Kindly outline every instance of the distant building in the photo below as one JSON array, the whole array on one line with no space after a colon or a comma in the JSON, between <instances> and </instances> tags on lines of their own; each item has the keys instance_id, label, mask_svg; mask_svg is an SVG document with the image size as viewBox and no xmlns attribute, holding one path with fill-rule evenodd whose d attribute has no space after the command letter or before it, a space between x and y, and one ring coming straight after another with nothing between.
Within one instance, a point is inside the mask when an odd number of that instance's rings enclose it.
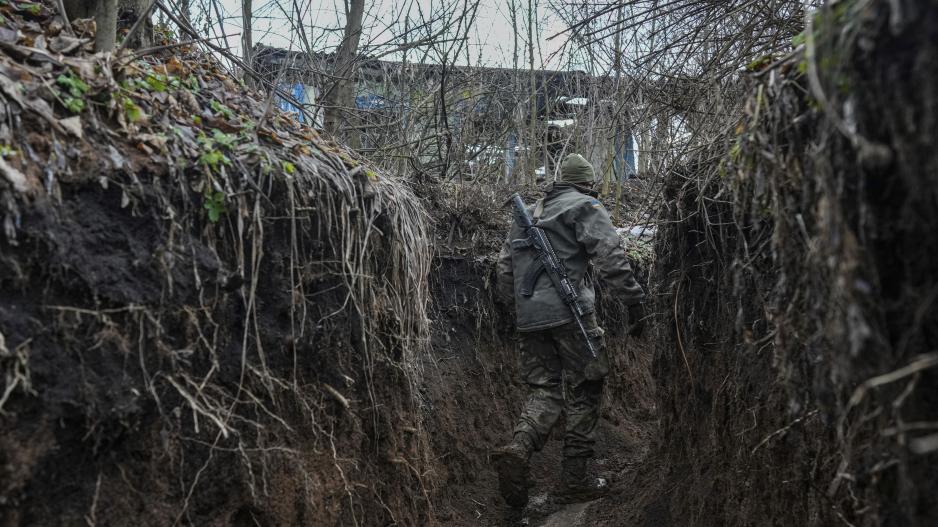
<instances>
[{"instance_id":1,"label":"distant building","mask_svg":"<svg viewBox=\"0 0 938 527\"><path fill-rule=\"evenodd\" d=\"M626 116L616 114L616 109L601 97L608 80L594 78L582 71L538 70L534 72L504 68L450 66L366 59L358 64L355 103L366 124L399 121L406 124L413 116L413 106L438 92L442 81L449 90L457 90L456 102L447 106L447 124L453 135L466 140L461 145L469 175L485 164L499 163L508 177L512 176L519 157L532 143L544 177L551 178L560 157L573 150L582 151L600 169L616 179L630 178L636 171L635 142ZM332 55L303 53L258 45L254 54L254 68L272 80L277 79L280 91L290 95L289 99L277 96L277 106L318 128L323 126L323 111L319 102L334 83ZM410 123L418 134L427 123ZM534 113L535 131L530 128L532 105ZM378 147L363 139L363 148ZM534 98L530 96L532 82L534 86Z\"/></svg>"}]
</instances>

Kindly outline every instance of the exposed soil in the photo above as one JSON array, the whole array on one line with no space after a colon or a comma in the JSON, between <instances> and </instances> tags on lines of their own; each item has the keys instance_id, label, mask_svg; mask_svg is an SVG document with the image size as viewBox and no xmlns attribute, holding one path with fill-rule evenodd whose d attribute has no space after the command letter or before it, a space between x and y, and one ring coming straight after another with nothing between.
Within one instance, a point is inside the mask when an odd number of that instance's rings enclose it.
<instances>
[{"instance_id":1,"label":"exposed soil","mask_svg":"<svg viewBox=\"0 0 938 527\"><path fill-rule=\"evenodd\" d=\"M248 134L246 123L264 119L264 101L238 87L202 55L164 57L116 73L135 87L119 105L107 105L117 82L84 46L60 61L26 48L24 39L57 32L52 7L0 6L8 23L19 24L0 54L0 142L3 148L0 210L0 525L342 525L565 526L934 525L938 519L934 411L938 396L937 238L936 79L938 8L922 6L896 32L890 2L873 2L851 20L819 18L819 63L827 65L811 86L798 53L756 84L743 124L667 179L654 267L638 269L654 298L653 322L641 339L626 338L622 309L600 295L599 312L612 358L593 469L612 480L612 494L595 502L557 506L550 497L559 475L562 426L533 461L532 500L523 512L504 507L487 454L507 440L526 393L516 374L513 316L492 299L493 262L507 223L501 191L433 182L425 190L371 171L340 148L280 115ZM74 116L45 89L65 73L89 75L89 108ZM168 74L195 76L163 92L141 87L159 66ZM621 219L632 221L644 202L644 182L630 182ZM816 97L826 88L833 109L854 108L849 127L833 122ZM213 152L230 161L210 168L203 156ZM846 84L856 99L839 100Z\"/></svg>"},{"instance_id":2,"label":"exposed soil","mask_svg":"<svg viewBox=\"0 0 938 527\"><path fill-rule=\"evenodd\" d=\"M164 225L148 212L136 215L120 207L120 193L93 187L63 188L64 208L39 204L24 211L19 246L4 245L1 265L4 294L0 322L7 345L27 349L30 393L14 392L5 409L0 454L4 474L0 507L5 525L72 525L96 515L102 523L119 524L119 517L133 517L137 525L167 525L179 520L194 524L255 524L307 523L314 518L382 517L374 499L351 499L342 481L361 481L380 496L382 489L394 489L382 499L398 514L409 509L416 524L426 506L396 502L410 484L420 494L420 481L386 461L387 449L398 449L406 457L413 444L404 430L385 435L388 418L407 418L407 382L392 370L368 369L351 354L346 335L356 327L347 317L333 318L298 349L299 361L284 344L290 333L289 303L276 283L287 279L271 271L260 280L258 327L266 354L262 363L272 377L286 380L295 375L302 388L264 386L263 376L242 373L238 348L245 327L241 295L221 281L231 274L212 247L191 239L184 250L197 258L161 272L158 259ZM228 405L237 413L225 438L211 420L210 403ZM204 326L216 328L211 335L219 355L195 356L190 343L199 339ZM180 397L188 375L205 377L206 393L190 404ZM343 391L354 413L347 413L339 401L314 387L326 384ZM242 407L229 398L237 391L267 400ZM366 401L377 396L389 407L386 413L369 413ZM271 254L283 253L285 238L270 236L266 245ZM368 394L365 373L372 373L376 391ZM212 308L206 321L199 314L210 297ZM340 303L321 294L324 309ZM290 232L274 220L269 232ZM193 276L205 277L202 287L196 287ZM329 291L328 282L317 285L316 290ZM356 461L336 459L329 450ZM298 478L315 478L297 486Z\"/></svg>"},{"instance_id":3,"label":"exposed soil","mask_svg":"<svg viewBox=\"0 0 938 527\"><path fill-rule=\"evenodd\" d=\"M661 408L661 444L671 513L692 525L933 525L938 523L936 452L933 426L907 424L934 419L938 395L936 311L938 196L934 142L938 134L936 92L938 8L934 2L873 2L842 2L815 15L814 54L795 54L777 70L753 80L739 127L667 181L665 221L657 240L657 311L670 313L657 338L654 371Z\"/></svg>"},{"instance_id":4,"label":"exposed soil","mask_svg":"<svg viewBox=\"0 0 938 527\"><path fill-rule=\"evenodd\" d=\"M61 54L29 51L63 33L53 5L1 4L4 43L0 58L0 141L3 163L0 167L0 407L0 525L150 525L425 524L431 517L427 475L437 463L429 454L416 405L415 354L426 334L426 277L430 262L428 228L422 206L402 182L366 169L346 152L285 115L265 115L265 98L239 87L210 57L186 46L114 69L106 56L90 53L92 38L85 38ZM65 107L48 86L62 87L62 78L85 103L80 112ZM76 26L79 37L87 37L94 24Z\"/></svg>"}]
</instances>

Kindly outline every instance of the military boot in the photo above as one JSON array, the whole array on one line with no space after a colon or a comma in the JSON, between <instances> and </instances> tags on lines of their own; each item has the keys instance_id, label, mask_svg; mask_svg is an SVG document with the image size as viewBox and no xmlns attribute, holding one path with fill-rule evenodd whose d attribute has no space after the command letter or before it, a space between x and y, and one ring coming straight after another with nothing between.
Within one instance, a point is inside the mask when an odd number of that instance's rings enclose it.
<instances>
[{"instance_id":1,"label":"military boot","mask_svg":"<svg viewBox=\"0 0 938 527\"><path fill-rule=\"evenodd\" d=\"M583 457L568 457L563 459L562 466L561 480L555 495L555 501L562 504L591 501L606 495L610 490L608 482L605 478L593 476L587 472L587 463L589 458Z\"/></svg>"},{"instance_id":2,"label":"military boot","mask_svg":"<svg viewBox=\"0 0 938 527\"><path fill-rule=\"evenodd\" d=\"M499 490L508 505L518 508L524 507L528 501L528 490L531 485L529 475L530 471L529 460L532 449L529 443L522 434L515 434L512 441L507 445L494 449L491 454L491 459L499 477Z\"/></svg>"}]
</instances>

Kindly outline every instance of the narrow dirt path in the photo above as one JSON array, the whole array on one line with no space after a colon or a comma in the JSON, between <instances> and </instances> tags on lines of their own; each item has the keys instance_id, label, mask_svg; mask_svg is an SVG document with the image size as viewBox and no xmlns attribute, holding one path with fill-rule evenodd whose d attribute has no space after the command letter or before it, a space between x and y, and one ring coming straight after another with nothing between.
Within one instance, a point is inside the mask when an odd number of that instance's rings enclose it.
<instances>
[{"instance_id":1,"label":"narrow dirt path","mask_svg":"<svg viewBox=\"0 0 938 527\"><path fill-rule=\"evenodd\" d=\"M590 469L612 482L610 496L587 504L556 505L551 497L560 477L564 423L562 418L542 451L531 457L531 475L535 485L530 491L530 504L522 511L507 510L498 490L497 476L488 458L491 450L505 441L527 395L512 366L517 357L509 339L491 339L485 334L477 335L478 328L491 324L491 313L480 313L479 318L467 317L463 306L485 301L472 297L485 286L475 281L482 275L470 260L450 259L436 274L437 305L452 308L441 311L435 322L433 348L437 360L427 363L427 371L438 377L425 390L433 411L430 432L436 451L446 456L445 466L452 470L435 475L441 486L433 515L440 524L455 527L551 526L642 525L648 503L649 490L656 478L644 478L650 472L646 462L657 424L653 382L649 376L652 351L647 340L629 339L617 334L614 313L607 319L613 360L606 386L597 435L596 454ZM514 328L503 326L499 329L508 335Z\"/></svg>"},{"instance_id":2,"label":"narrow dirt path","mask_svg":"<svg viewBox=\"0 0 938 527\"><path fill-rule=\"evenodd\" d=\"M634 423L614 422L603 418L598 434L597 454L593 462L593 469L595 473L610 480L612 488L609 496L592 502L557 505L552 498L552 491L558 483L560 473L562 440L559 430L544 449L532 458L532 475L537 483L531 493L531 499L519 524L540 527L590 527L600 525L632 525L625 519L642 517L642 506L632 485L645 467L643 463L648 453L651 423Z\"/></svg>"},{"instance_id":3,"label":"narrow dirt path","mask_svg":"<svg viewBox=\"0 0 938 527\"><path fill-rule=\"evenodd\" d=\"M544 522L539 525L542 527L578 527L587 525L585 522L588 516L588 509L595 502L587 503L571 504L550 515Z\"/></svg>"}]
</instances>

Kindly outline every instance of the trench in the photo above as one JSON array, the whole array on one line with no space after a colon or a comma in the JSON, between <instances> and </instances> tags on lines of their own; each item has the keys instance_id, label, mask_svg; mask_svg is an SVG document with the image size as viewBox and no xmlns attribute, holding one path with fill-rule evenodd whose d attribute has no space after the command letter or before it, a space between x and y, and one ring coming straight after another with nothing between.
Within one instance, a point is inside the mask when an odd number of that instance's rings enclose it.
<instances>
[{"instance_id":1,"label":"trench","mask_svg":"<svg viewBox=\"0 0 938 527\"><path fill-rule=\"evenodd\" d=\"M625 337L622 308L601 295L599 309L613 365L605 387L594 470L612 480L612 494L594 502L558 506L550 499L560 464L560 430L533 460L532 501L522 512L504 508L487 453L506 440L526 391L516 375L513 318L492 300L493 259L508 220L501 206L506 190L385 174L286 115L265 116L265 99L241 89L194 50L154 56L151 66L187 72L196 82L155 90L144 67L128 72L120 105L107 103L114 85L103 57L72 46L61 61L25 45L24 34L52 30L53 9L2 3L21 33L5 31L0 62L0 219L0 525L193 525L539 525L788 525L925 526L938 524L935 417L938 400L938 291L936 78L938 8L915 2L920 16L904 19L891 10L907 3L869 0L849 19L824 20L830 45L814 65L802 49L782 58L770 74L748 77L739 124L665 172L645 178L657 186L635 192L658 199L656 241L640 267L652 300L652 323L639 340ZM89 107L77 113L48 94L61 76L80 92L72 75L86 75Z\"/></svg>"},{"instance_id":2,"label":"trench","mask_svg":"<svg viewBox=\"0 0 938 527\"><path fill-rule=\"evenodd\" d=\"M625 525L640 521L655 493L642 476L648 465L657 420L651 375L653 327L638 339L625 336L621 307L600 297L600 313L605 326L612 367L606 381L592 470L612 482L610 495L592 503L561 505L554 503L553 492L558 482L564 421L562 416L545 448L531 458L531 473L534 484L528 506L521 510L507 508L498 493L497 477L488 461L489 450L507 441L524 400L526 388L516 374L515 333L509 313L492 300L486 282L492 274L493 253L484 257L451 254L437 258L431 272L433 338L427 371L438 371L440 383L431 372L429 395L433 410L427 420L440 425L429 429L433 448L453 453L450 463L453 468L467 463L466 477L450 480L436 508L437 518L445 525Z\"/></svg>"}]
</instances>

